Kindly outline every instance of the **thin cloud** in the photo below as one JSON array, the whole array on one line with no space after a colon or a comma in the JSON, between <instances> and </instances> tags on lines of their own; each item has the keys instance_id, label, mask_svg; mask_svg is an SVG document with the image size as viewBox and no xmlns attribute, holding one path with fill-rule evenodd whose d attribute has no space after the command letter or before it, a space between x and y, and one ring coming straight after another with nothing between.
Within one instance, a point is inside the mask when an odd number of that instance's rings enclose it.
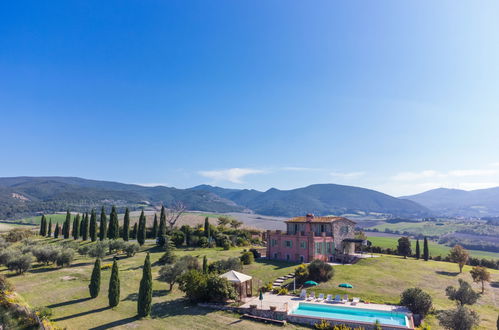
<instances>
[{"instance_id":1,"label":"thin cloud","mask_svg":"<svg viewBox=\"0 0 499 330\"><path fill-rule=\"evenodd\" d=\"M259 174L266 173L266 171L258 169L246 168L231 168L229 169L219 170L199 171L198 173L203 176L211 179L215 181L227 181L239 184L244 183L242 179L248 175L255 174Z\"/></svg>"},{"instance_id":2,"label":"thin cloud","mask_svg":"<svg viewBox=\"0 0 499 330\"><path fill-rule=\"evenodd\" d=\"M395 175L391 177L392 180L399 181L411 181L430 178L440 177L442 176L439 172L432 170L424 170L426 171L416 172L402 172Z\"/></svg>"},{"instance_id":3,"label":"thin cloud","mask_svg":"<svg viewBox=\"0 0 499 330\"><path fill-rule=\"evenodd\" d=\"M358 172L345 172L347 173L341 172L330 172L329 174L334 177L345 179L357 178L365 175L367 173L360 171Z\"/></svg>"},{"instance_id":4,"label":"thin cloud","mask_svg":"<svg viewBox=\"0 0 499 330\"><path fill-rule=\"evenodd\" d=\"M472 169L470 170L454 170L449 172L449 175L452 176L462 177L469 176L485 176L499 174L499 170L485 169Z\"/></svg>"},{"instance_id":5,"label":"thin cloud","mask_svg":"<svg viewBox=\"0 0 499 330\"><path fill-rule=\"evenodd\" d=\"M295 167L289 166L291 167L281 167L280 169L284 171L318 171L321 170L317 168L299 167Z\"/></svg>"},{"instance_id":6,"label":"thin cloud","mask_svg":"<svg viewBox=\"0 0 499 330\"><path fill-rule=\"evenodd\" d=\"M151 187L164 186L168 186L168 184L164 183L136 183L134 184L146 187Z\"/></svg>"}]
</instances>

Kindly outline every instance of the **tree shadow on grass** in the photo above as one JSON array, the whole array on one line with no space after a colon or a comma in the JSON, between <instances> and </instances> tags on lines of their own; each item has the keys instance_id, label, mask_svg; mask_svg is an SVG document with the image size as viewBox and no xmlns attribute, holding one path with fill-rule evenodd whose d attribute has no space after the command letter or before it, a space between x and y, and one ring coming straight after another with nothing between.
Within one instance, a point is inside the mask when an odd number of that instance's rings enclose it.
<instances>
[{"instance_id":1,"label":"tree shadow on grass","mask_svg":"<svg viewBox=\"0 0 499 330\"><path fill-rule=\"evenodd\" d=\"M436 271L437 274L447 276L455 276L459 275L459 272L454 272L440 271Z\"/></svg>"},{"instance_id":2,"label":"tree shadow on grass","mask_svg":"<svg viewBox=\"0 0 499 330\"><path fill-rule=\"evenodd\" d=\"M165 296L171 292L168 290L153 290L152 292L152 296L155 297L160 297Z\"/></svg>"},{"instance_id":3,"label":"tree shadow on grass","mask_svg":"<svg viewBox=\"0 0 499 330\"><path fill-rule=\"evenodd\" d=\"M81 298L72 300L59 303L46 306L49 308L56 308L58 307L70 305L82 302L87 301L93 298L89 297L84 297L86 298Z\"/></svg>"},{"instance_id":4,"label":"tree shadow on grass","mask_svg":"<svg viewBox=\"0 0 499 330\"><path fill-rule=\"evenodd\" d=\"M188 300L182 299L175 299L177 300L172 300L153 304L151 310L151 318L163 318L172 316L185 315L191 316L198 315L205 315L213 312L213 310L200 307L196 305L189 304Z\"/></svg>"},{"instance_id":5,"label":"tree shadow on grass","mask_svg":"<svg viewBox=\"0 0 499 330\"><path fill-rule=\"evenodd\" d=\"M490 286L494 288L499 288L499 281L494 281L496 282L490 282Z\"/></svg>"},{"instance_id":6,"label":"tree shadow on grass","mask_svg":"<svg viewBox=\"0 0 499 330\"><path fill-rule=\"evenodd\" d=\"M127 297L122 300L124 301L128 301L126 300L133 301L137 301L138 299L138 293L132 293L127 296Z\"/></svg>"},{"instance_id":7,"label":"tree shadow on grass","mask_svg":"<svg viewBox=\"0 0 499 330\"><path fill-rule=\"evenodd\" d=\"M92 265L95 263L93 262L82 262L78 263L72 264L69 266L72 268L86 266Z\"/></svg>"},{"instance_id":8,"label":"tree shadow on grass","mask_svg":"<svg viewBox=\"0 0 499 330\"><path fill-rule=\"evenodd\" d=\"M130 317L123 319L107 323L107 324L102 325L95 327L89 329L91 330L102 330L109 329L115 327L122 326L124 325L135 321L139 319L138 318L137 316L132 316L134 317Z\"/></svg>"},{"instance_id":9,"label":"tree shadow on grass","mask_svg":"<svg viewBox=\"0 0 499 330\"><path fill-rule=\"evenodd\" d=\"M61 268L55 267L48 267L48 266L43 264L35 268L35 267L29 270L30 273L41 273L50 272Z\"/></svg>"},{"instance_id":10,"label":"tree shadow on grass","mask_svg":"<svg viewBox=\"0 0 499 330\"><path fill-rule=\"evenodd\" d=\"M151 253L160 252L164 252L164 248L156 245L154 246L144 250L144 252L146 251Z\"/></svg>"},{"instance_id":11,"label":"tree shadow on grass","mask_svg":"<svg viewBox=\"0 0 499 330\"><path fill-rule=\"evenodd\" d=\"M108 306L105 307L99 308L92 310L87 311L74 314L63 317L52 319L52 321L57 322L74 318L91 314L96 313L98 313L112 308Z\"/></svg>"}]
</instances>

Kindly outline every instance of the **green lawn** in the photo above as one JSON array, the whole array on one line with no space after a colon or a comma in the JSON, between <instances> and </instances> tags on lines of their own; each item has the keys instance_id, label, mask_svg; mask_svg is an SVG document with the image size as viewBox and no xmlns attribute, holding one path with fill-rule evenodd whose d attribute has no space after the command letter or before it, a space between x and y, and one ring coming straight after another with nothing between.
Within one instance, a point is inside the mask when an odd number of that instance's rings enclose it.
<instances>
[{"instance_id":1,"label":"green lawn","mask_svg":"<svg viewBox=\"0 0 499 330\"><path fill-rule=\"evenodd\" d=\"M45 215L45 216L47 220L51 219L52 220L52 224L60 223L61 224L65 221L66 215L65 213L59 213L57 214L49 214ZM17 221L30 224L40 224L41 218L41 216L36 216L32 217L29 217L18 220Z\"/></svg>"},{"instance_id":2,"label":"green lawn","mask_svg":"<svg viewBox=\"0 0 499 330\"><path fill-rule=\"evenodd\" d=\"M79 256L71 267L59 269L52 266L42 266L35 264L33 269L21 276L13 276L6 270L0 267L0 273L8 275L17 290L31 306L49 306L53 312L53 319L59 326L74 329L137 328L152 329L249 329L262 329L270 327L263 324L240 320L235 314L213 311L188 304L183 298L183 294L175 286L172 292L167 291L168 284L153 280L153 306L151 318L136 320L136 299L146 250L150 250L153 267L153 278L156 280L160 266L153 265L163 254L151 245L146 245L135 257L120 259L121 299L120 305L113 309L107 308L107 287L111 270L103 270L101 293L97 299L88 299L88 285L94 259ZM437 309L449 308L453 305L445 298L444 290L446 286L456 284L459 277L470 279L468 266L462 275L457 274L458 268L455 264L440 262L405 259L395 256L383 256L376 258L361 260L356 265L335 266L335 275L332 280L313 289L319 292L356 296L375 302L397 303L402 289L413 286L420 286L434 297ZM258 286L274 280L278 277L292 272L296 266L290 263L263 260L244 267L243 272L253 276L255 292ZM492 271L495 288L487 287L486 293L474 308L479 312L482 319L481 329L490 329L495 323L499 310L495 303L494 294L499 294L499 271ZM176 253L180 256L188 254L199 257L200 263L204 255L211 261L229 257L239 256L242 248L227 250L217 249L178 249ZM340 290L336 285L347 281L355 286L350 290ZM431 328L440 329L433 319ZM112 259L108 256L103 263L111 263ZM473 285L478 291L478 284ZM54 239L44 239L49 242Z\"/></svg>"},{"instance_id":3,"label":"green lawn","mask_svg":"<svg viewBox=\"0 0 499 330\"><path fill-rule=\"evenodd\" d=\"M373 246L377 246L385 248L390 248L395 249L397 246L398 237L381 237L369 236L368 240L372 242ZM430 255L434 257L439 255L443 257L449 254L450 247L431 241L429 241L429 245ZM480 258L493 259L499 259L499 253L490 252L477 250L468 250L471 256ZM416 241L415 239L411 239L412 246L413 252L415 251ZM421 252L423 247L423 242L424 241L420 240Z\"/></svg>"}]
</instances>

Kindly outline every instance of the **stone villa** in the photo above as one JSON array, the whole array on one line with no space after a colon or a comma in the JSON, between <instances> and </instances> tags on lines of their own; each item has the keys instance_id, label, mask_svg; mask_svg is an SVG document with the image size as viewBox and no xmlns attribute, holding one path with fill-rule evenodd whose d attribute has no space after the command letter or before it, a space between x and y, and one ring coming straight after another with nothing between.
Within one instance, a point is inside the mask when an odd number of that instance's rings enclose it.
<instances>
[{"instance_id":1,"label":"stone villa","mask_svg":"<svg viewBox=\"0 0 499 330\"><path fill-rule=\"evenodd\" d=\"M359 240L354 239L354 234L355 222L343 217L328 216L324 217L315 217L312 213L305 216L292 218L286 221L287 231L283 232L279 230L275 231L267 231L267 249L266 254L269 259L285 260L306 263L315 259L319 259L330 262L338 260L344 260L344 256L354 254L355 245Z\"/></svg>"}]
</instances>

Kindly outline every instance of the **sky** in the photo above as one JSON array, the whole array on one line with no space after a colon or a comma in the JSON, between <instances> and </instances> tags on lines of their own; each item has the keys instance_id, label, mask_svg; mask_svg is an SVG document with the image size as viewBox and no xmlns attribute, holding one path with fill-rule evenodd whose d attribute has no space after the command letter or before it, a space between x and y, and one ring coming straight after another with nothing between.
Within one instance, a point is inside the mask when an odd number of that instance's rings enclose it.
<instances>
[{"instance_id":1,"label":"sky","mask_svg":"<svg viewBox=\"0 0 499 330\"><path fill-rule=\"evenodd\" d=\"M317 183L333 183L372 188L398 197L440 187L474 189L499 186L499 14L499 1L282 1L268 0L244 1L130 1L7 1L0 3L0 176L74 176L147 185L165 185L183 188L205 183L232 188L291 189Z\"/></svg>"}]
</instances>

